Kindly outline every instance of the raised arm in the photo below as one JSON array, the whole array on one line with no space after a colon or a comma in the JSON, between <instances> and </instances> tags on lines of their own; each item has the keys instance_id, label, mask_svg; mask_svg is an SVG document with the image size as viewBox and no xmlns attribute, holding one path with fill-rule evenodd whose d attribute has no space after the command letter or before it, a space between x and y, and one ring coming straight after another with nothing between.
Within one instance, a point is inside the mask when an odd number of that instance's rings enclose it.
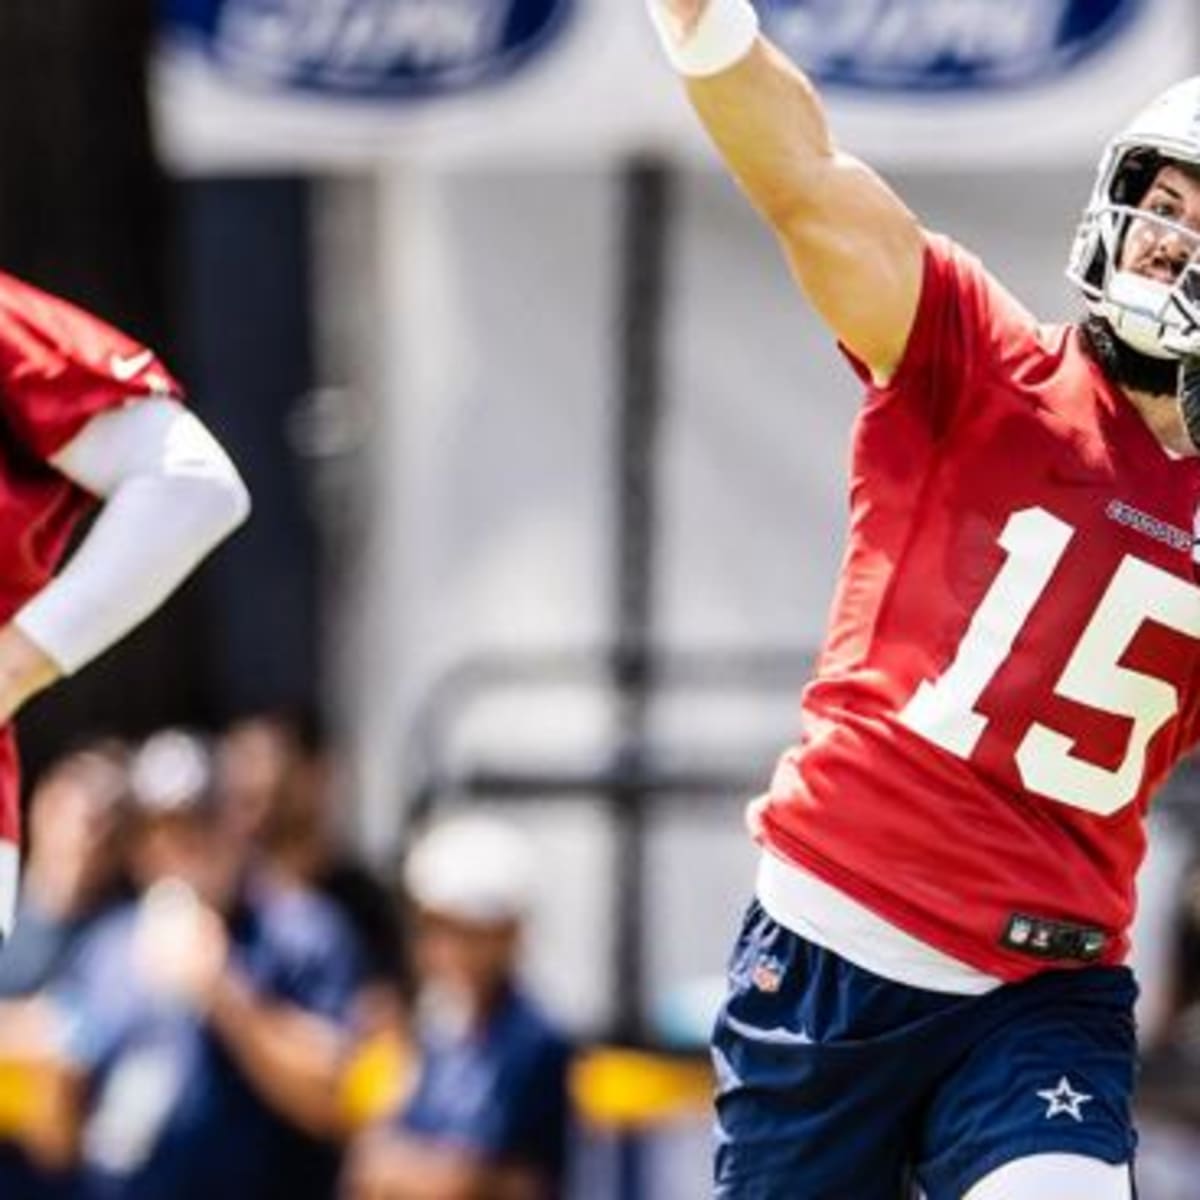
<instances>
[{"instance_id":1,"label":"raised arm","mask_svg":"<svg viewBox=\"0 0 1200 1200\"><path fill-rule=\"evenodd\" d=\"M829 327L882 381L891 375L900 361L915 315L921 287L923 244L917 220L895 194L872 170L835 146L817 92L803 73L760 34L747 0L647 0L671 60L684 75L690 100L725 162L759 212L780 238L796 280Z\"/></svg>"}]
</instances>

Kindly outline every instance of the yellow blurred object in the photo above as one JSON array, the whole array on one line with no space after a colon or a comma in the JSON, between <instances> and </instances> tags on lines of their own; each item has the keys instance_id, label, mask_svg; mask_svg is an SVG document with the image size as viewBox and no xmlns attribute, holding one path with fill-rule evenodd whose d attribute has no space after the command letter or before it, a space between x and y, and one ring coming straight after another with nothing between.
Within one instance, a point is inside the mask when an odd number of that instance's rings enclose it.
<instances>
[{"instance_id":1,"label":"yellow blurred object","mask_svg":"<svg viewBox=\"0 0 1200 1200\"><path fill-rule=\"evenodd\" d=\"M48 1089L43 1084L44 1073L34 1066L23 1064L0 1063L0 1134L10 1138L18 1137L32 1125L39 1123L43 1118Z\"/></svg>"},{"instance_id":2,"label":"yellow blurred object","mask_svg":"<svg viewBox=\"0 0 1200 1200\"><path fill-rule=\"evenodd\" d=\"M572 1093L577 1108L585 1120L597 1126L618 1127L653 1126L709 1110L714 1083L707 1058L681 1058L611 1047L599 1047L583 1054L573 1068Z\"/></svg>"},{"instance_id":3,"label":"yellow blurred object","mask_svg":"<svg viewBox=\"0 0 1200 1200\"><path fill-rule=\"evenodd\" d=\"M714 1086L707 1057L682 1058L614 1047L598 1047L582 1053L572 1068L571 1089L573 1103L583 1119L595 1126L613 1128L650 1127L708 1111ZM339 1090L339 1105L345 1129L357 1131L392 1115L403 1102L415 1079L416 1059L410 1047L397 1035L388 1031L364 1040L345 1068Z\"/></svg>"},{"instance_id":4,"label":"yellow blurred object","mask_svg":"<svg viewBox=\"0 0 1200 1200\"><path fill-rule=\"evenodd\" d=\"M350 1130L361 1129L389 1116L400 1106L411 1087L415 1073L414 1054L401 1038L391 1031L367 1038L357 1049L344 1070L339 1087L339 1107L345 1127Z\"/></svg>"},{"instance_id":5,"label":"yellow blurred object","mask_svg":"<svg viewBox=\"0 0 1200 1200\"><path fill-rule=\"evenodd\" d=\"M19 1144L39 1165L51 1170L65 1168L74 1158L78 1128L76 1077L69 1067L47 1061L34 1062L0 1061L0 1138Z\"/></svg>"}]
</instances>

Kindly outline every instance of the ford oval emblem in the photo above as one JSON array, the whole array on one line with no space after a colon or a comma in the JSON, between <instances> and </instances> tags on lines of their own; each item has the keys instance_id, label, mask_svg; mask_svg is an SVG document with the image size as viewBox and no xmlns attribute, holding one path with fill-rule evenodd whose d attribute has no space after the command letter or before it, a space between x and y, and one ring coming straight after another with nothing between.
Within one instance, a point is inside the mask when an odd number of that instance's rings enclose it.
<instances>
[{"instance_id":1,"label":"ford oval emblem","mask_svg":"<svg viewBox=\"0 0 1200 1200\"><path fill-rule=\"evenodd\" d=\"M823 82L863 89L935 91L993 90L1018 86L1067 72L1088 55L1112 41L1143 8L1146 0L758 0L767 33Z\"/></svg>"},{"instance_id":2,"label":"ford oval emblem","mask_svg":"<svg viewBox=\"0 0 1200 1200\"><path fill-rule=\"evenodd\" d=\"M220 66L239 78L261 84L363 98L395 96L417 98L459 93L504 78L528 64L564 25L577 0L320 0L164 0L167 34L201 46Z\"/></svg>"}]
</instances>

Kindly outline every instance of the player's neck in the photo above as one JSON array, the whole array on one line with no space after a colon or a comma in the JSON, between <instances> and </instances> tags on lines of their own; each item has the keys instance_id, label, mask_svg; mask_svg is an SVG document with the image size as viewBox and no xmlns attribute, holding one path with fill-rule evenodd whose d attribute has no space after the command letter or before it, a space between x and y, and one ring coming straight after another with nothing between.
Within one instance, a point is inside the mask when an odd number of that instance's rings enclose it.
<instances>
[{"instance_id":1,"label":"player's neck","mask_svg":"<svg viewBox=\"0 0 1200 1200\"><path fill-rule=\"evenodd\" d=\"M1133 405L1148 428L1167 454L1177 457L1192 457L1197 453L1187 433L1177 398L1179 386L1179 363L1151 357L1137 351L1118 338L1107 320L1090 315L1077 328L1084 352L1095 362L1111 386Z\"/></svg>"},{"instance_id":2,"label":"player's neck","mask_svg":"<svg viewBox=\"0 0 1200 1200\"><path fill-rule=\"evenodd\" d=\"M1195 457L1198 453L1187 432L1177 399L1174 395L1155 394L1122 387L1122 393L1137 411L1149 430L1167 454L1176 457Z\"/></svg>"}]
</instances>

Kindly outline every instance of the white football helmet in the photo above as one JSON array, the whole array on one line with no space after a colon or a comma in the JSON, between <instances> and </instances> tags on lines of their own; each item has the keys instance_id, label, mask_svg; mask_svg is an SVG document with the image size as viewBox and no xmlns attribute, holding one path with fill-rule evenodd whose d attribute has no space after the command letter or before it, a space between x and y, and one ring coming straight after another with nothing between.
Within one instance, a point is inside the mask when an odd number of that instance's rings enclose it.
<instances>
[{"instance_id":1,"label":"white football helmet","mask_svg":"<svg viewBox=\"0 0 1200 1200\"><path fill-rule=\"evenodd\" d=\"M1200 234L1166 218L1136 209L1160 168L1170 161L1200 169L1200 75L1177 84L1159 97L1108 144L1101 161L1095 186L1076 233L1066 276L1080 288L1090 311L1108 321L1117 335L1135 350L1160 359L1175 359L1200 354ZM1188 260L1172 284L1118 269L1120 252L1130 228L1137 221L1172 232L1188 251Z\"/></svg>"}]
</instances>

